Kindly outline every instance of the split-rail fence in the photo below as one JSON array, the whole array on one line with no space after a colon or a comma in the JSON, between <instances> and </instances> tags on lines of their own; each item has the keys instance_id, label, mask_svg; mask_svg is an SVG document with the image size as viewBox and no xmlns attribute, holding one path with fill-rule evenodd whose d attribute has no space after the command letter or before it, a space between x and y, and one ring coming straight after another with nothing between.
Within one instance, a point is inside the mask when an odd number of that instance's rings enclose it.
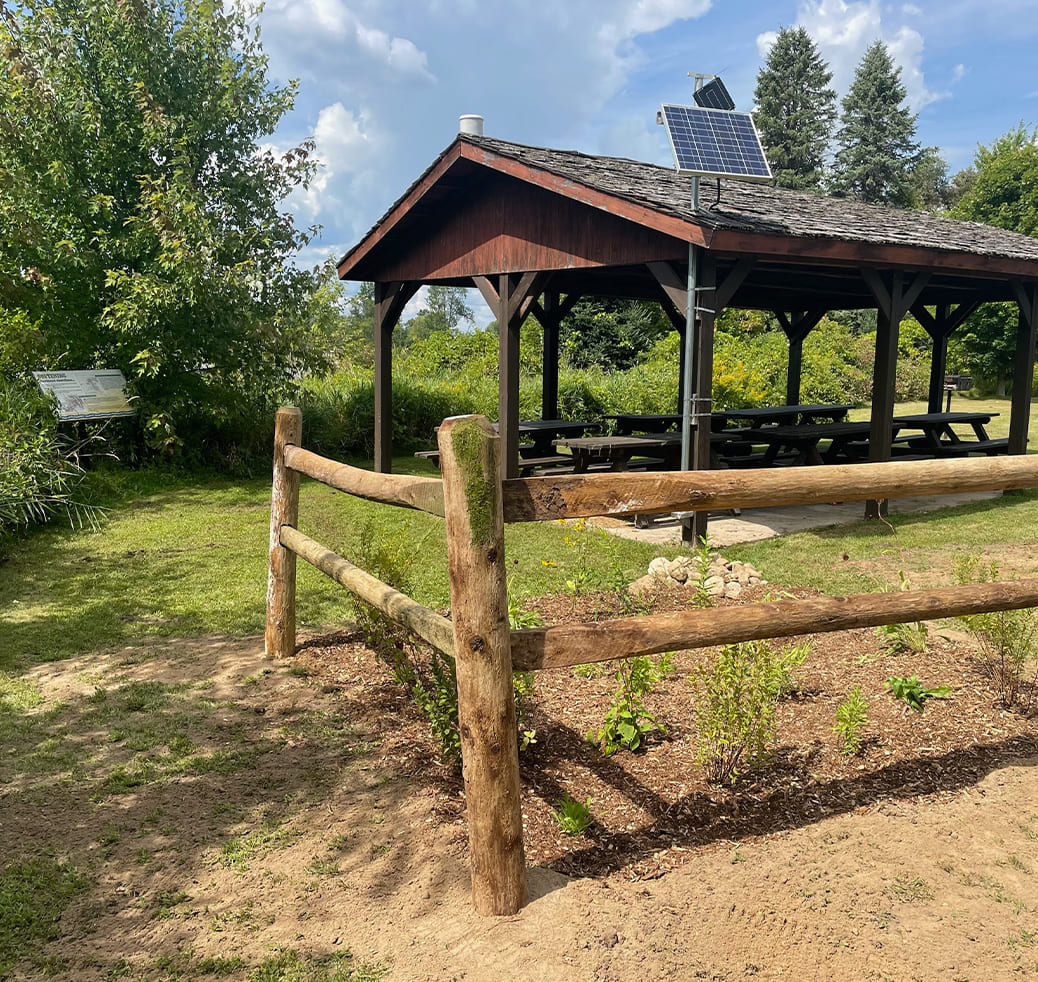
<instances>
[{"instance_id":1,"label":"split-rail fence","mask_svg":"<svg viewBox=\"0 0 1038 982\"><path fill-rule=\"evenodd\" d=\"M773 602L517 630L508 629L503 523L599 516L788 505L1038 487L1038 456L897 462L765 470L562 475L501 480L498 436L483 416L462 416L445 419L438 432L442 478L375 473L325 458L303 449L301 410L286 406L276 419L265 646L270 657L290 657L295 651L295 564L301 557L441 651L455 657L474 907L480 915L512 915L526 903L527 893L512 672L569 666L687 648L1038 606L1038 579L889 593ZM297 530L300 474L364 499L425 511L445 518L452 618L448 619L387 585Z\"/></svg>"}]
</instances>

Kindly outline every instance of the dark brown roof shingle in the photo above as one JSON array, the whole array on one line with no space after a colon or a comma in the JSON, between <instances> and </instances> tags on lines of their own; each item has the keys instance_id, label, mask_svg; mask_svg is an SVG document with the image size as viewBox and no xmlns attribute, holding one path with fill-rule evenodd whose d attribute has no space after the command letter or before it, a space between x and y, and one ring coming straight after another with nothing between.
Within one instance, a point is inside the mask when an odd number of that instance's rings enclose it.
<instances>
[{"instance_id":1,"label":"dark brown roof shingle","mask_svg":"<svg viewBox=\"0 0 1038 982\"><path fill-rule=\"evenodd\" d=\"M716 180L703 179L699 212L691 211L690 179L669 168L632 160L524 145L486 137L460 135L458 139L597 190L709 228L781 236L834 239L881 245L902 245L1024 260L1038 260L1038 239L978 223L955 220L921 212L861 203L853 200L735 180L721 180L719 201Z\"/></svg>"}]
</instances>

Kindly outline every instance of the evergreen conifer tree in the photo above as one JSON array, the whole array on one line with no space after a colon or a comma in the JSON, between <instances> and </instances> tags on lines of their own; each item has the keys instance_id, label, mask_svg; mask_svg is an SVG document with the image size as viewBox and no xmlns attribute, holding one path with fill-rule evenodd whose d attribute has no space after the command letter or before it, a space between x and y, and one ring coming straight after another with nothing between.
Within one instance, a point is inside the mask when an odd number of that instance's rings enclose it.
<instances>
[{"instance_id":1,"label":"evergreen conifer tree","mask_svg":"<svg viewBox=\"0 0 1038 982\"><path fill-rule=\"evenodd\" d=\"M907 92L901 80L901 68L895 66L885 45L877 40L869 47L858 66L850 89L843 101L833 182L835 191L853 196L867 203L885 203L904 207L912 205L914 197L911 174L919 155L919 146L915 139L917 115L905 104Z\"/></svg>"},{"instance_id":2,"label":"evergreen conifer tree","mask_svg":"<svg viewBox=\"0 0 1038 982\"><path fill-rule=\"evenodd\" d=\"M754 97L756 105L755 120L778 186L816 189L821 186L824 159L836 114L836 93L829 85L832 75L805 27L781 28L758 77Z\"/></svg>"}]
</instances>

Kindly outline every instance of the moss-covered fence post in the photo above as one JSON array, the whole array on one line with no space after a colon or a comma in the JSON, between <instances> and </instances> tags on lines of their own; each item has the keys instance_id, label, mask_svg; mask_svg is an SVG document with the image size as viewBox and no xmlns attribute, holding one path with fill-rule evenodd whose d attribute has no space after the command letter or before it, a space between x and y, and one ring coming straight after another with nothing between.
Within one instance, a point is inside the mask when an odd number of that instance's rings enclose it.
<instances>
[{"instance_id":1,"label":"moss-covered fence post","mask_svg":"<svg viewBox=\"0 0 1038 982\"><path fill-rule=\"evenodd\" d=\"M526 904L527 894L506 587L500 466L500 439L483 416L462 416L443 421L438 435L444 495L452 619L456 648L459 714L472 872L473 904L480 915L509 915Z\"/></svg>"}]
</instances>

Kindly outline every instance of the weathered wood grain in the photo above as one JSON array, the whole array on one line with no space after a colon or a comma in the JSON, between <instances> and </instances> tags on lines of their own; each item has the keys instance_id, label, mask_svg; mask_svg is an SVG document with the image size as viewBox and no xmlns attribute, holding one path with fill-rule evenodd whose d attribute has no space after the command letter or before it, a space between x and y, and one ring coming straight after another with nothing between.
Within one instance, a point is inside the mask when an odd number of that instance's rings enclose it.
<instances>
[{"instance_id":1,"label":"weathered wood grain","mask_svg":"<svg viewBox=\"0 0 1038 982\"><path fill-rule=\"evenodd\" d=\"M297 407L283 407L276 413L269 546L269 563L265 636L265 650L267 657L276 658L289 657L294 654L295 640L295 610L296 562L295 555L282 546L280 536L282 525L296 525L298 519L299 475L287 467L285 461L286 450L300 441L302 432L302 413Z\"/></svg>"},{"instance_id":2,"label":"weathered wood grain","mask_svg":"<svg viewBox=\"0 0 1038 982\"><path fill-rule=\"evenodd\" d=\"M750 640L829 632L848 629L1038 606L1038 579L1000 583L967 585L930 590L817 598L721 608L699 609L645 617L618 618L610 621L511 631L512 664L516 671L561 667L689 648L698 648Z\"/></svg>"},{"instance_id":3,"label":"weathered wood grain","mask_svg":"<svg viewBox=\"0 0 1038 982\"><path fill-rule=\"evenodd\" d=\"M373 501L421 510L442 517L444 513L442 480L430 477L394 475L369 471L326 458L297 446L285 450L285 462L288 467L344 492Z\"/></svg>"},{"instance_id":4,"label":"weathered wood grain","mask_svg":"<svg viewBox=\"0 0 1038 982\"><path fill-rule=\"evenodd\" d=\"M806 504L1038 487L1038 455L999 459L983 458L952 460L901 461L817 467L651 473L565 475L505 480L502 486L505 522L514 522L685 510L699 511Z\"/></svg>"},{"instance_id":5,"label":"weathered wood grain","mask_svg":"<svg viewBox=\"0 0 1038 982\"><path fill-rule=\"evenodd\" d=\"M367 603L381 610L434 647L453 656L455 649L453 626L449 620L378 579L294 528L283 526L281 530L281 542L286 549L301 557Z\"/></svg>"},{"instance_id":6,"label":"weathered wood grain","mask_svg":"<svg viewBox=\"0 0 1038 982\"><path fill-rule=\"evenodd\" d=\"M527 901L527 892L507 604L503 527L501 507L500 439L483 417L469 416L446 419L438 431L444 490L452 614L455 641L459 715L472 870L473 903L478 914L515 914Z\"/></svg>"}]
</instances>

